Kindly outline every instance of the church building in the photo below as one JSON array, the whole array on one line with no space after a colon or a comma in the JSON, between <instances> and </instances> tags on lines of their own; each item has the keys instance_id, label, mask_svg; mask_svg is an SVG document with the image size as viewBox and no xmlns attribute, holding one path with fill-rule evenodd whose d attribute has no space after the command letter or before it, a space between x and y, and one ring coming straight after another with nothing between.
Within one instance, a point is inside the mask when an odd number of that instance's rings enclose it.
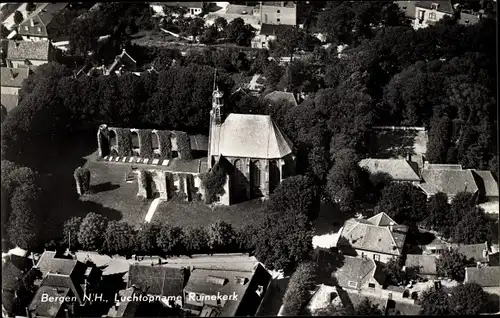
<instances>
[{"instance_id":1,"label":"church building","mask_svg":"<svg viewBox=\"0 0 500 318\"><path fill-rule=\"evenodd\" d=\"M223 95L216 87L213 94L212 110L210 114L210 126L208 146L208 169L212 168L216 163L220 163L225 167L229 167L228 172L229 176L226 193L219 199L222 204L232 204L259 197L267 197L280 184L281 180L295 173L295 158L292 144L269 115L236 114L232 112L225 117L222 99Z\"/></svg>"}]
</instances>

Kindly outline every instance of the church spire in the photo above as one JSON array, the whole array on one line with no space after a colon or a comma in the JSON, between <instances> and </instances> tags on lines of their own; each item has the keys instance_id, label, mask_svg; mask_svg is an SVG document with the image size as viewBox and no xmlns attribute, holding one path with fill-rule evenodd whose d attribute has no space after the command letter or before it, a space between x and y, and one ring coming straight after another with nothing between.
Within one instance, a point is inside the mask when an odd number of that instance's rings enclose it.
<instances>
[{"instance_id":1,"label":"church spire","mask_svg":"<svg viewBox=\"0 0 500 318\"><path fill-rule=\"evenodd\" d=\"M222 122L222 115L223 99L222 101L223 94L218 88L218 87L216 83L217 72L217 68L214 73L213 97L212 102L212 110L211 114L214 120L216 125L220 125Z\"/></svg>"}]
</instances>

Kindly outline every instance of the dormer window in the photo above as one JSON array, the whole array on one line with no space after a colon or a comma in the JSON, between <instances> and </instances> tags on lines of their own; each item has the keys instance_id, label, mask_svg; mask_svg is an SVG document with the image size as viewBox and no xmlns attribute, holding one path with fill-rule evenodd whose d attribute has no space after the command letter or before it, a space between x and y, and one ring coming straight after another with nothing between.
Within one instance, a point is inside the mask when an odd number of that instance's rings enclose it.
<instances>
[{"instance_id":1,"label":"dormer window","mask_svg":"<svg viewBox=\"0 0 500 318\"><path fill-rule=\"evenodd\" d=\"M434 3L431 4L431 9L436 10L438 9L439 5L440 4Z\"/></svg>"},{"instance_id":2,"label":"dormer window","mask_svg":"<svg viewBox=\"0 0 500 318\"><path fill-rule=\"evenodd\" d=\"M37 27L37 32L41 32L41 27Z\"/></svg>"},{"instance_id":3,"label":"dormer window","mask_svg":"<svg viewBox=\"0 0 500 318\"><path fill-rule=\"evenodd\" d=\"M353 288L357 288L357 282L352 281L348 281L348 286Z\"/></svg>"},{"instance_id":4,"label":"dormer window","mask_svg":"<svg viewBox=\"0 0 500 318\"><path fill-rule=\"evenodd\" d=\"M429 15L429 20L436 20L436 13L434 12L430 12Z\"/></svg>"}]
</instances>

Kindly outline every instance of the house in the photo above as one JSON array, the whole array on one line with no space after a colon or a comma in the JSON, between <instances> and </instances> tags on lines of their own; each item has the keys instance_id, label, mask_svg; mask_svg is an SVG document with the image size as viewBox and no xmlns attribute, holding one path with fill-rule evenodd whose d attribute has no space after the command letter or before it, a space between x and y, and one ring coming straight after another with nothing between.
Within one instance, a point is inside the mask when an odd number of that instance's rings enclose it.
<instances>
[{"instance_id":1,"label":"house","mask_svg":"<svg viewBox=\"0 0 500 318\"><path fill-rule=\"evenodd\" d=\"M37 66L42 65L54 60L56 52L50 42L42 42L20 41L9 41L7 55L7 67L16 68L27 68L31 66Z\"/></svg>"},{"instance_id":2,"label":"house","mask_svg":"<svg viewBox=\"0 0 500 318\"><path fill-rule=\"evenodd\" d=\"M458 245L452 245L452 247L458 252L464 255L471 264L481 263L482 264L489 264L489 251L488 242L478 244Z\"/></svg>"},{"instance_id":3,"label":"house","mask_svg":"<svg viewBox=\"0 0 500 318\"><path fill-rule=\"evenodd\" d=\"M418 268L418 276L424 278L431 280L437 278L437 274L436 261L437 257L433 255L427 255L409 254L406 256L405 267L407 271L412 267Z\"/></svg>"},{"instance_id":4,"label":"house","mask_svg":"<svg viewBox=\"0 0 500 318\"><path fill-rule=\"evenodd\" d=\"M415 18L413 26L415 30L416 29L425 28L436 23L445 17L453 17L456 11L452 4L453 3L449 0L442 1L435 0L431 1L417 1L415 4Z\"/></svg>"},{"instance_id":5,"label":"house","mask_svg":"<svg viewBox=\"0 0 500 318\"><path fill-rule=\"evenodd\" d=\"M386 264L392 257L400 257L403 253L408 227L403 225L399 225L386 214L381 212L368 219L358 219L352 218L346 221L340 232L337 247L343 254L361 257L366 257Z\"/></svg>"},{"instance_id":6,"label":"house","mask_svg":"<svg viewBox=\"0 0 500 318\"><path fill-rule=\"evenodd\" d=\"M297 100L299 96L296 97L292 92L278 91L273 91L265 96L264 99L267 100L277 103L285 101L286 102L290 105L293 106L297 106L298 104Z\"/></svg>"},{"instance_id":7,"label":"house","mask_svg":"<svg viewBox=\"0 0 500 318\"><path fill-rule=\"evenodd\" d=\"M188 272L183 268L179 268L162 265L157 265L155 266L147 265L134 264L129 266L127 288L136 287L143 291L148 295L161 296L166 296L160 299L164 305L171 306L175 304L178 305L182 305L183 288L188 277Z\"/></svg>"},{"instance_id":8,"label":"house","mask_svg":"<svg viewBox=\"0 0 500 318\"><path fill-rule=\"evenodd\" d=\"M500 288L500 266L478 266L474 267L466 267L465 272L465 278L464 283L473 282L478 284L484 288L482 289L491 288Z\"/></svg>"},{"instance_id":9,"label":"house","mask_svg":"<svg viewBox=\"0 0 500 318\"><path fill-rule=\"evenodd\" d=\"M449 249L450 244L444 241L437 237L435 237L432 242L428 244L419 246L422 250L422 254L425 255L439 255L446 250Z\"/></svg>"},{"instance_id":10,"label":"house","mask_svg":"<svg viewBox=\"0 0 500 318\"><path fill-rule=\"evenodd\" d=\"M176 315L171 315L173 308L165 307L158 301L150 300L148 295L138 288L133 286L122 290L120 290L117 295L115 304L111 307L105 317L121 318L124 317L154 317L177 316L180 311L175 311Z\"/></svg>"},{"instance_id":11,"label":"house","mask_svg":"<svg viewBox=\"0 0 500 318\"><path fill-rule=\"evenodd\" d=\"M262 25L267 24L281 24L294 26L297 25L297 3L294 1L263 1L258 9L253 14L259 16L261 21Z\"/></svg>"},{"instance_id":12,"label":"house","mask_svg":"<svg viewBox=\"0 0 500 318\"><path fill-rule=\"evenodd\" d=\"M54 25L53 22L55 16L65 9L68 3L39 3L35 11L28 16L18 27L18 34L22 37L24 41L48 41L52 39L53 28L66 27L68 26L64 26Z\"/></svg>"},{"instance_id":13,"label":"house","mask_svg":"<svg viewBox=\"0 0 500 318\"><path fill-rule=\"evenodd\" d=\"M367 158L361 160L358 165L362 168L366 168L369 172L373 174L380 173L386 173L391 176L394 181L399 182L409 182L417 185L420 183L421 179L419 172L419 168L417 163L407 159L385 159Z\"/></svg>"},{"instance_id":14,"label":"house","mask_svg":"<svg viewBox=\"0 0 500 318\"><path fill-rule=\"evenodd\" d=\"M70 287L55 287L42 285L38 289L32 301L27 309L27 317L65 317L76 316L75 303L70 301L47 301L46 299L61 299L71 299L75 297Z\"/></svg>"},{"instance_id":15,"label":"house","mask_svg":"<svg viewBox=\"0 0 500 318\"><path fill-rule=\"evenodd\" d=\"M337 285L345 289L351 289L355 290L368 289L373 290L382 289L386 282L386 275L382 266L372 259L365 256L360 258L349 256L344 256L344 260L342 266L335 271L332 275L335 277Z\"/></svg>"},{"instance_id":16,"label":"house","mask_svg":"<svg viewBox=\"0 0 500 318\"><path fill-rule=\"evenodd\" d=\"M206 5L207 4L203 1L198 1L200 2L162 2L150 3L151 8L157 13L162 14L164 14L163 6L172 7L182 7L187 9L187 13L186 16L195 16L200 15L203 11Z\"/></svg>"},{"instance_id":17,"label":"house","mask_svg":"<svg viewBox=\"0 0 500 318\"><path fill-rule=\"evenodd\" d=\"M220 197L220 203L227 204L239 202L258 197L267 197L281 182L285 178L295 173L295 157L292 143L281 131L269 115L229 114L225 116L223 109L222 94L217 88L213 94L212 110L210 114L209 146L208 151L208 166L210 170L218 163L230 177L225 186L230 190Z\"/></svg>"},{"instance_id":18,"label":"house","mask_svg":"<svg viewBox=\"0 0 500 318\"><path fill-rule=\"evenodd\" d=\"M400 10L404 12L405 16L411 20L413 25L416 16L416 12L415 3L417 3L413 0L405 0L401 1L395 1L395 3L399 6Z\"/></svg>"},{"instance_id":19,"label":"house","mask_svg":"<svg viewBox=\"0 0 500 318\"><path fill-rule=\"evenodd\" d=\"M426 194L428 198L429 198L439 192L445 193L448 197L449 201L451 201L455 195L461 192L468 192L474 195L478 195L479 189L471 169L464 170L452 169L448 170L442 169L422 169L421 175L424 181L419 186Z\"/></svg>"},{"instance_id":20,"label":"house","mask_svg":"<svg viewBox=\"0 0 500 318\"><path fill-rule=\"evenodd\" d=\"M270 43L277 40L277 36L278 37L285 33L289 32L295 27L292 25L279 25L264 23L261 27L258 33L252 40L251 44L252 48L270 49Z\"/></svg>"},{"instance_id":21,"label":"house","mask_svg":"<svg viewBox=\"0 0 500 318\"><path fill-rule=\"evenodd\" d=\"M331 306L338 308L347 306L348 302L345 298L344 293L340 291L338 287L321 284L322 285L317 286L315 291L308 303L306 304L305 309L304 315L311 315L315 316L319 312Z\"/></svg>"},{"instance_id":22,"label":"house","mask_svg":"<svg viewBox=\"0 0 500 318\"><path fill-rule=\"evenodd\" d=\"M240 269L237 263L230 269L204 269L195 267L191 272L187 283L183 290L184 305L183 309L188 311L192 314L202 316L220 316L224 317L235 316L254 316L262 301L271 281L271 276L261 264L257 263L252 270L246 270Z\"/></svg>"},{"instance_id":23,"label":"house","mask_svg":"<svg viewBox=\"0 0 500 318\"><path fill-rule=\"evenodd\" d=\"M18 105L18 99L19 91L22 87L23 81L29 76L30 72L30 68L11 68L3 67L0 69L1 73L0 76L1 84L1 105L5 107L6 111L9 112Z\"/></svg>"},{"instance_id":24,"label":"house","mask_svg":"<svg viewBox=\"0 0 500 318\"><path fill-rule=\"evenodd\" d=\"M499 192L498 183L491 172L492 171L473 170L473 175L478 186L480 195L480 200L484 202L499 202Z\"/></svg>"},{"instance_id":25,"label":"house","mask_svg":"<svg viewBox=\"0 0 500 318\"><path fill-rule=\"evenodd\" d=\"M33 269L33 260L28 258L10 254L5 259L2 265L2 311L9 315L14 315L25 314L25 309L32 297L32 290L34 290L34 282L39 275L39 272Z\"/></svg>"}]
</instances>

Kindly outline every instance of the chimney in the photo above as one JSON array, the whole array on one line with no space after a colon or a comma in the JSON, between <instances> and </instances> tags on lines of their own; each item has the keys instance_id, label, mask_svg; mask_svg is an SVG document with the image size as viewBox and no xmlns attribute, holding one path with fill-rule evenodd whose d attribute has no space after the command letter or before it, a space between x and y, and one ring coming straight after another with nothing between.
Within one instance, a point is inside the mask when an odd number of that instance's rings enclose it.
<instances>
[{"instance_id":1,"label":"chimney","mask_svg":"<svg viewBox=\"0 0 500 318\"><path fill-rule=\"evenodd\" d=\"M13 79L17 76L14 75L16 75L12 69L10 68L9 67L9 72L12 80Z\"/></svg>"},{"instance_id":2,"label":"chimney","mask_svg":"<svg viewBox=\"0 0 500 318\"><path fill-rule=\"evenodd\" d=\"M476 265L477 268L481 268L482 266L481 267L481 262L477 262Z\"/></svg>"},{"instance_id":3,"label":"chimney","mask_svg":"<svg viewBox=\"0 0 500 318\"><path fill-rule=\"evenodd\" d=\"M69 317L69 312L67 308L64 309L65 315L65 317Z\"/></svg>"},{"instance_id":4,"label":"chimney","mask_svg":"<svg viewBox=\"0 0 500 318\"><path fill-rule=\"evenodd\" d=\"M393 231L394 222L390 222L389 227L389 229L392 233Z\"/></svg>"},{"instance_id":5,"label":"chimney","mask_svg":"<svg viewBox=\"0 0 500 318\"><path fill-rule=\"evenodd\" d=\"M26 312L26 316L27 318L31 318L31 312L30 312L28 307L25 307Z\"/></svg>"},{"instance_id":6,"label":"chimney","mask_svg":"<svg viewBox=\"0 0 500 318\"><path fill-rule=\"evenodd\" d=\"M33 27L35 26L34 20L31 18L30 21L30 26Z\"/></svg>"},{"instance_id":7,"label":"chimney","mask_svg":"<svg viewBox=\"0 0 500 318\"><path fill-rule=\"evenodd\" d=\"M410 163L412 160L412 155L410 152L407 156L407 159Z\"/></svg>"},{"instance_id":8,"label":"chimney","mask_svg":"<svg viewBox=\"0 0 500 318\"><path fill-rule=\"evenodd\" d=\"M487 249L483 249L483 258L485 258L485 260L488 256L488 254L489 254Z\"/></svg>"}]
</instances>

